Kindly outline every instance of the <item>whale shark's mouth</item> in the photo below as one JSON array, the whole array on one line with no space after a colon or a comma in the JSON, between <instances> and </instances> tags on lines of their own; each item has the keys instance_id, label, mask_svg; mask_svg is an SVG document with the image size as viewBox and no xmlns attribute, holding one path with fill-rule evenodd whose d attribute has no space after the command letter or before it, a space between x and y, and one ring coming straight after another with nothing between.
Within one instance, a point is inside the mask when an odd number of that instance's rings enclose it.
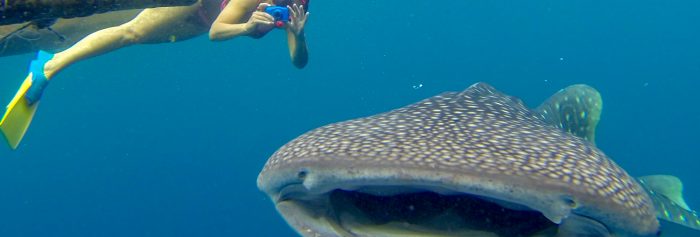
<instances>
[{"instance_id":1,"label":"whale shark's mouth","mask_svg":"<svg viewBox=\"0 0 700 237\"><path fill-rule=\"evenodd\" d=\"M359 189L351 191L337 189L321 194L294 193L278 200L277 207L292 226L305 236L553 236L556 232L556 225L540 213L519 205L468 194L453 193L445 194L444 190L437 191L426 189L398 190L394 187L373 187L369 189Z\"/></svg>"}]
</instances>

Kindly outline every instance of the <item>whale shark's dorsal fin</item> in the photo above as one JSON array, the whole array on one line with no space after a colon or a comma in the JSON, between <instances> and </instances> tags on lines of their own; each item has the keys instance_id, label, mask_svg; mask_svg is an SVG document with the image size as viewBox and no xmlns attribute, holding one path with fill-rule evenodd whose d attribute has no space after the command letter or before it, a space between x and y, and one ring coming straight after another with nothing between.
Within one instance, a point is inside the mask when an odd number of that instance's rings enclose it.
<instances>
[{"instance_id":1,"label":"whale shark's dorsal fin","mask_svg":"<svg viewBox=\"0 0 700 237\"><path fill-rule=\"evenodd\" d=\"M595 144L595 131L600 118L603 104L600 93L595 89L587 85L581 84L577 84L568 87L557 92L540 105L534 111L541 115L544 121L565 131L589 141Z\"/></svg>"},{"instance_id":2,"label":"whale shark's dorsal fin","mask_svg":"<svg viewBox=\"0 0 700 237\"><path fill-rule=\"evenodd\" d=\"M685 226L694 229L700 230L700 219L695 211L689 208L683 197L683 185L680 179L674 176L666 175L651 175L647 176L639 177L638 180L642 186L648 193L652 200L657 213L657 218Z\"/></svg>"},{"instance_id":3,"label":"whale shark's dorsal fin","mask_svg":"<svg viewBox=\"0 0 700 237\"><path fill-rule=\"evenodd\" d=\"M547 123L559 128L564 131L594 143L596 128L601 114L603 102L599 92L590 86L581 84L570 86L554 94L534 110ZM668 175L652 175L638 178L639 182L651 198L657 213L657 218L694 229L700 230L700 219L696 211L689 208L683 197L683 184L677 177ZM575 234L566 232L567 235ZM572 230L581 229L576 227Z\"/></svg>"}]
</instances>

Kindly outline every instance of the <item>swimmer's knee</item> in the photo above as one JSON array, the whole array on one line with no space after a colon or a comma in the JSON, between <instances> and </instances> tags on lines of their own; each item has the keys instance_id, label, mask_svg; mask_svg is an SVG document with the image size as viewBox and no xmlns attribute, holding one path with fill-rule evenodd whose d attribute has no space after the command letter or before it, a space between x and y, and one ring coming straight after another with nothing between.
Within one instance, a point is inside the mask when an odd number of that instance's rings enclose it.
<instances>
[{"instance_id":1,"label":"swimmer's knee","mask_svg":"<svg viewBox=\"0 0 700 237\"><path fill-rule=\"evenodd\" d=\"M144 38L144 34L140 31L134 28L129 26L125 26L118 32L116 33L120 34L124 43L134 44L142 42Z\"/></svg>"}]
</instances>

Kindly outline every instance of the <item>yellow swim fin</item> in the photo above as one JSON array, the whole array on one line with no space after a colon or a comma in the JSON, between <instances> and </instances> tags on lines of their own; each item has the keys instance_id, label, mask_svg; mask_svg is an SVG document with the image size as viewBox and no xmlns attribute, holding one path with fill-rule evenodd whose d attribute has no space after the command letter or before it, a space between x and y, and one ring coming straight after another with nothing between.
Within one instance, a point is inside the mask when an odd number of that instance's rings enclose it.
<instances>
[{"instance_id":1,"label":"yellow swim fin","mask_svg":"<svg viewBox=\"0 0 700 237\"><path fill-rule=\"evenodd\" d=\"M25 94L32 84L32 73L25 79L17 93L8 105L4 115L0 121L0 130L6 139L9 145L12 149L16 149L26 132L35 114L39 101L37 101L31 104L25 97Z\"/></svg>"},{"instance_id":2,"label":"yellow swim fin","mask_svg":"<svg viewBox=\"0 0 700 237\"><path fill-rule=\"evenodd\" d=\"M18 91L8 106L3 117L0 121L0 131L5 137L8 143L12 149L16 149L27 130L35 114L39 101L44 90L48 83L48 80L44 73L44 66L54 55L44 51L37 52L37 58L30 63L29 73L28 77L24 80Z\"/></svg>"}]
</instances>

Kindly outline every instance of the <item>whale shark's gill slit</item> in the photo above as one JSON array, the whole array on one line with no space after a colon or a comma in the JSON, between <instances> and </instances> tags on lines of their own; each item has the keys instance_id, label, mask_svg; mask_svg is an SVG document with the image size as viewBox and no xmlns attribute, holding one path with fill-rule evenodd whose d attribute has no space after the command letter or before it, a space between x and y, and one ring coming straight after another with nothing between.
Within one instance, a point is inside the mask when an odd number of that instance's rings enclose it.
<instances>
[{"instance_id":1,"label":"whale shark's gill slit","mask_svg":"<svg viewBox=\"0 0 700 237\"><path fill-rule=\"evenodd\" d=\"M329 205L337 219L348 231L353 232L353 228L370 228L382 226L401 225L406 230L411 229L419 233L457 232L466 230L475 231L486 231L498 234L498 236L528 236L548 230L557 225L550 221L540 213L532 210L512 210L490 201L471 195L445 195L427 191L396 194L389 196L382 196L354 191L334 190L328 196ZM351 224L341 223L345 221L353 223Z\"/></svg>"}]
</instances>

